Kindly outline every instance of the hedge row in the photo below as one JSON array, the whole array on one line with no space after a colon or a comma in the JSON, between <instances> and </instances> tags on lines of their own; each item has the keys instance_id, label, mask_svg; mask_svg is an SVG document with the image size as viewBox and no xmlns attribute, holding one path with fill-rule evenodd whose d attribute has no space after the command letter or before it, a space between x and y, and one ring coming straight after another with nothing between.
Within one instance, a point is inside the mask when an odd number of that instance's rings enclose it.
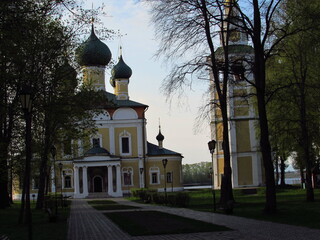
<instances>
[{"instance_id":1,"label":"hedge row","mask_svg":"<svg viewBox=\"0 0 320 240\"><path fill-rule=\"evenodd\" d=\"M184 192L169 193L167 194L167 198L165 197L165 193L161 192L161 193L156 191L158 190L142 189L132 189L131 191L133 196L136 197L140 198L143 202L147 203L164 204L165 204L177 207L187 207L189 203L190 198L188 194Z\"/></svg>"}]
</instances>

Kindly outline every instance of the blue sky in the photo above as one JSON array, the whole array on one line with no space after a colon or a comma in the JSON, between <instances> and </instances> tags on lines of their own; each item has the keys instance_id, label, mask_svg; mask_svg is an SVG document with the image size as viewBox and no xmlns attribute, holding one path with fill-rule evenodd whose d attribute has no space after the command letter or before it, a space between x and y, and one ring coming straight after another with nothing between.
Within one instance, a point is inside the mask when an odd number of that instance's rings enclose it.
<instances>
[{"instance_id":1,"label":"blue sky","mask_svg":"<svg viewBox=\"0 0 320 240\"><path fill-rule=\"evenodd\" d=\"M104 41L109 47L113 55L113 59L116 60L118 56L120 42L123 48L123 57L125 62L132 68L133 74L130 79L129 90L129 95L131 100L137 101L148 105L150 109L146 112L147 124L147 137L149 142L157 143L155 138L158 132L159 117L161 122L162 133L165 137L164 143L164 147L181 153L184 157L183 164L187 164L204 161L210 161L210 154L206 143L210 140L210 133L209 126L205 123L201 131L197 130L195 135L195 123L199 108L202 103L202 97L208 86L204 83L198 82L194 84L194 88L187 93L187 99L181 104L178 99L174 99L171 104L167 102L164 94L160 92L161 83L165 77L169 72L170 68L163 60L158 60L153 57L157 49L159 43L154 38L154 30L150 18L146 4L139 3L135 0L96 0L94 3L94 8L105 5L104 9L107 13L107 17L101 17L103 26L115 30L120 30L121 34L124 35L121 39L117 38L110 41ZM109 83L110 71L106 71L106 90L113 93L113 90ZM85 1L85 5L89 10L92 5L92 1Z\"/></svg>"}]
</instances>

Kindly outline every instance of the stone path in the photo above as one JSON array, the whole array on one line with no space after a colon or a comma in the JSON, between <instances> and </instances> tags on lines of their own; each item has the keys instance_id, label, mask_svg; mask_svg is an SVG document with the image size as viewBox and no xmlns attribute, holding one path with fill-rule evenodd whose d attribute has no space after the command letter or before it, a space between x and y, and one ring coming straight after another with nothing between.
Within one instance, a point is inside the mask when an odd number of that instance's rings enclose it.
<instances>
[{"instance_id":1,"label":"stone path","mask_svg":"<svg viewBox=\"0 0 320 240\"><path fill-rule=\"evenodd\" d=\"M69 221L68 240L120 240L124 239L137 240L178 240L182 239L193 240L229 240L233 239L250 240L271 240L275 239L288 240L320 240L320 230L311 229L307 228L261 221L226 215L194 211L189 209L174 208L135 203L121 198L111 199L121 204L141 207L142 209L125 210L129 211L154 210L168 213L191 218L215 224L226 226L234 230L230 231L207 233L173 234L164 235L146 236L132 237L123 231L111 221L103 215L103 212L95 210L84 200L76 199L72 200L71 211Z\"/></svg>"}]
</instances>

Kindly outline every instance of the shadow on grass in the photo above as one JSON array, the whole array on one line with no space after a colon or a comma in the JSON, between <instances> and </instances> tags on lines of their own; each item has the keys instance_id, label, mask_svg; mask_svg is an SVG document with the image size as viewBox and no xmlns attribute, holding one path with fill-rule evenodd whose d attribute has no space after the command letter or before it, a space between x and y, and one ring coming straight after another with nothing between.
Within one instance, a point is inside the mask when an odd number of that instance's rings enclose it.
<instances>
[{"instance_id":1,"label":"shadow on grass","mask_svg":"<svg viewBox=\"0 0 320 240\"><path fill-rule=\"evenodd\" d=\"M109 218L115 223L123 230L133 236L153 235L166 234L194 233L197 232L206 232L225 231L230 229L223 226L216 225L200 221L182 217L165 213L154 211L135 211L131 212L122 212L104 213Z\"/></svg>"},{"instance_id":2,"label":"shadow on grass","mask_svg":"<svg viewBox=\"0 0 320 240\"><path fill-rule=\"evenodd\" d=\"M69 216L69 208L59 209L57 221L55 222L49 222L49 218L47 213L42 210L35 210L33 203L32 210L33 239L34 240L44 240L42 239L51 240L65 240L67 237L67 219ZM20 202L16 202L9 208L0 210L0 236L3 234L9 237L10 240L28 240L28 231L27 226L22 224L18 224L18 220L20 207Z\"/></svg>"}]
</instances>

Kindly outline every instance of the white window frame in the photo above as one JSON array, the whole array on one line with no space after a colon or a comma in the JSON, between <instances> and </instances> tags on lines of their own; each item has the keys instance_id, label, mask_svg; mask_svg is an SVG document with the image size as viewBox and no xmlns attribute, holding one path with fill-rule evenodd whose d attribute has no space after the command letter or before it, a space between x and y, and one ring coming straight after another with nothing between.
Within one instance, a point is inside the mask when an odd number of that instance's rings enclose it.
<instances>
[{"instance_id":1,"label":"white window frame","mask_svg":"<svg viewBox=\"0 0 320 240\"><path fill-rule=\"evenodd\" d=\"M133 186L133 168L131 167L125 167L123 168L122 169L122 180L123 186ZM125 174L127 174L130 173L130 184L126 184L125 179Z\"/></svg>"},{"instance_id":2,"label":"white window frame","mask_svg":"<svg viewBox=\"0 0 320 240\"><path fill-rule=\"evenodd\" d=\"M90 137L90 143L91 147L94 147L93 143L93 139L99 139L99 144L101 148L102 146L102 135L100 134L96 134Z\"/></svg>"},{"instance_id":3,"label":"white window frame","mask_svg":"<svg viewBox=\"0 0 320 240\"><path fill-rule=\"evenodd\" d=\"M150 185L156 185L160 184L160 171L158 167L151 167L149 171L149 177ZM157 182L155 183L152 182L152 174L155 173L157 174Z\"/></svg>"},{"instance_id":4,"label":"white window frame","mask_svg":"<svg viewBox=\"0 0 320 240\"><path fill-rule=\"evenodd\" d=\"M119 138L119 152L121 156L131 156L132 154L132 146L131 135L128 131L124 130L124 131L120 133ZM123 153L122 150L122 138L128 138L129 150L129 152L127 153Z\"/></svg>"}]
</instances>

